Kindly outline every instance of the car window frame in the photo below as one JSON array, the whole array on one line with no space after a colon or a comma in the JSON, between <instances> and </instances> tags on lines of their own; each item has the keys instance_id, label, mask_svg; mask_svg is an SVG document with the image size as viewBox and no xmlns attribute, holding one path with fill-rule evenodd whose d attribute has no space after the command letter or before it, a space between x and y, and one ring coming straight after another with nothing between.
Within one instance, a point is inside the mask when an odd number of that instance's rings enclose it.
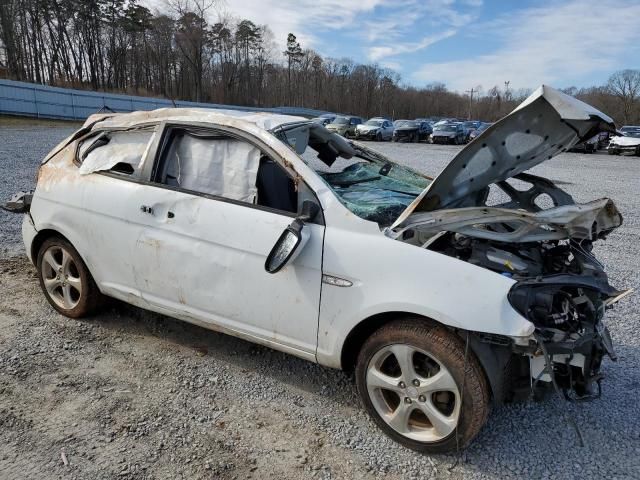
<instances>
[{"instance_id":1,"label":"car window frame","mask_svg":"<svg viewBox=\"0 0 640 480\"><path fill-rule=\"evenodd\" d=\"M301 215L300 202L298 212L291 212L287 211L212 194L190 190L182 187L163 184L153 180L159 171L159 163L171 130L175 128L186 129L192 128L225 135L248 143L259 149L273 161L277 163L297 185L298 193L300 193L300 186L306 190L319 208L318 213L315 218L306 222L325 226L325 220L322 205L316 193L308 184L301 175L292 168L288 168L284 160L274 149L254 136L234 127L203 122L176 121L162 121L159 126L160 132L156 137L148 152L149 161L145 161L144 179L141 183L146 185L204 198L215 201L233 204L285 216L295 219Z\"/></svg>"},{"instance_id":2,"label":"car window frame","mask_svg":"<svg viewBox=\"0 0 640 480\"><path fill-rule=\"evenodd\" d=\"M110 176L120 179L137 183L145 182L145 166L148 155L153 147L155 142L155 136L161 123L156 122L152 122L128 127L105 127L99 126L76 139L74 147L73 160L74 165L79 168L83 162L79 157L80 146L85 141L93 137L97 137L105 133L121 132L140 131L151 131L151 136L146 148L147 155L141 156L139 167L131 174L115 171L111 169L105 170L97 170L92 173Z\"/></svg>"}]
</instances>

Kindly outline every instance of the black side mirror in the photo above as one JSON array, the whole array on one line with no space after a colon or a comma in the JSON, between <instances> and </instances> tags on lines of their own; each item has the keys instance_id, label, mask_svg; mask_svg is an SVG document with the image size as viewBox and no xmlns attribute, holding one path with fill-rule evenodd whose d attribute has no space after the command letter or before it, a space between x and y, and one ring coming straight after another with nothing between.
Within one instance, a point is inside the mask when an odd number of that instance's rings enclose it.
<instances>
[{"instance_id":1,"label":"black side mirror","mask_svg":"<svg viewBox=\"0 0 640 480\"><path fill-rule=\"evenodd\" d=\"M310 201L306 201L303 203L301 215L292 222L283 232L274 245L265 262L265 270L269 273L276 273L292 261L302 250L309 238L309 232L304 230L304 223L313 220L319 211L318 205Z\"/></svg>"}]
</instances>

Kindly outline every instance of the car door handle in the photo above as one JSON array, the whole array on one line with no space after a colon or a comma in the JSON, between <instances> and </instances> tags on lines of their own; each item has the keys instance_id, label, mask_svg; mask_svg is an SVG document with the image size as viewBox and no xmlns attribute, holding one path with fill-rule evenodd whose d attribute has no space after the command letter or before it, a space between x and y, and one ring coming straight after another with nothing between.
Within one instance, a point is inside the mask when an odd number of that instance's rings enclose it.
<instances>
[{"instance_id":1,"label":"car door handle","mask_svg":"<svg viewBox=\"0 0 640 480\"><path fill-rule=\"evenodd\" d=\"M145 205L141 205L140 209L142 213L147 213L151 215L153 215L153 208L150 206Z\"/></svg>"}]
</instances>

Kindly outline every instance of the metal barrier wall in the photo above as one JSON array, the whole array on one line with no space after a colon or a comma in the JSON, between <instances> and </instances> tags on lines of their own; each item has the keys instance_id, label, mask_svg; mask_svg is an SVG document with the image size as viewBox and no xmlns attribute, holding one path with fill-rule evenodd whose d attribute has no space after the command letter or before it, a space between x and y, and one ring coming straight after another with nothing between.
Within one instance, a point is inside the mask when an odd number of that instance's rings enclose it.
<instances>
[{"instance_id":1,"label":"metal barrier wall","mask_svg":"<svg viewBox=\"0 0 640 480\"><path fill-rule=\"evenodd\" d=\"M5 114L50 119L84 120L90 115L103 108L119 112L127 112L139 110L150 110L166 107L172 108L174 104L171 100L156 98L105 93L55 87L24 82L0 79L0 114ZM216 104L181 101L175 101L175 107L209 108L214 109L228 109L244 111L262 111L283 114L313 117L329 112L296 107L283 107L261 108Z\"/></svg>"}]
</instances>

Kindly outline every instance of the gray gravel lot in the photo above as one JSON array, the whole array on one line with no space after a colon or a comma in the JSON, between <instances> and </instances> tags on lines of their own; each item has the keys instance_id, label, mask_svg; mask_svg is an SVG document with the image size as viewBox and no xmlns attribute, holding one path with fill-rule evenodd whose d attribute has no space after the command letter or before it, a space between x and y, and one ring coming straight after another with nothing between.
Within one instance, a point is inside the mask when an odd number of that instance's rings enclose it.
<instances>
[{"instance_id":1,"label":"gray gravel lot","mask_svg":"<svg viewBox=\"0 0 640 480\"><path fill-rule=\"evenodd\" d=\"M21 252L19 217L0 212L0 268L0 479L27 478L349 478L640 478L640 338L638 327L640 303L635 295L608 312L608 322L620 357L617 363L605 360L603 397L593 402L567 405L584 435L586 447L578 447L575 434L563 419L564 403L552 396L540 402L515 403L494 409L488 423L457 467L449 472L454 456L424 456L405 449L383 436L360 408L353 381L345 375L266 348L117 303L92 320L73 321L54 313L39 291L34 271ZM562 183L578 202L606 196L613 198L624 215L626 223L596 247L596 254L607 266L614 286L637 287L640 283L640 158L566 153L536 168L532 172ZM76 127L69 125L39 125L0 123L0 163L4 172L0 195L3 200L17 190L32 188L36 166L47 151ZM374 148L411 167L435 175L457 151L458 147L407 144L369 143Z\"/></svg>"}]
</instances>

